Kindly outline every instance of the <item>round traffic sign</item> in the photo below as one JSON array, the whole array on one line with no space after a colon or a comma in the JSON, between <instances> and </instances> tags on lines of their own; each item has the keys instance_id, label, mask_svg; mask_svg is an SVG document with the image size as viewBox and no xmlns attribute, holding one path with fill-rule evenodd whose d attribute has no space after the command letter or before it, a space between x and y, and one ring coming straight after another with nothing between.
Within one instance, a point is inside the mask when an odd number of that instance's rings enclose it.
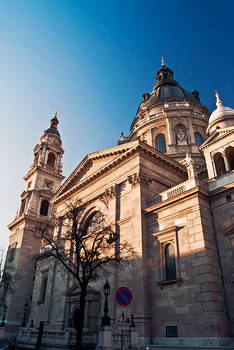
<instances>
[{"instance_id":1,"label":"round traffic sign","mask_svg":"<svg viewBox=\"0 0 234 350\"><path fill-rule=\"evenodd\" d=\"M119 287L115 294L115 299L118 304L122 306L127 306L132 303L133 297L132 293L130 289L126 287Z\"/></svg>"}]
</instances>

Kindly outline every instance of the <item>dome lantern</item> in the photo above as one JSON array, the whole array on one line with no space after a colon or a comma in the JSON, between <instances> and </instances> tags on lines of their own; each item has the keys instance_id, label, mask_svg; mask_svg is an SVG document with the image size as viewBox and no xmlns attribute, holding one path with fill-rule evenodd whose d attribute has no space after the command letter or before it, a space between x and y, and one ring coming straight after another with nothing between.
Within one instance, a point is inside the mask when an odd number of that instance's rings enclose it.
<instances>
[{"instance_id":1,"label":"dome lantern","mask_svg":"<svg viewBox=\"0 0 234 350\"><path fill-rule=\"evenodd\" d=\"M50 127L46 130L45 131L46 134L54 134L60 137L60 136L57 125L58 125L59 122L57 118L57 111L56 111L53 117L50 121Z\"/></svg>"}]
</instances>

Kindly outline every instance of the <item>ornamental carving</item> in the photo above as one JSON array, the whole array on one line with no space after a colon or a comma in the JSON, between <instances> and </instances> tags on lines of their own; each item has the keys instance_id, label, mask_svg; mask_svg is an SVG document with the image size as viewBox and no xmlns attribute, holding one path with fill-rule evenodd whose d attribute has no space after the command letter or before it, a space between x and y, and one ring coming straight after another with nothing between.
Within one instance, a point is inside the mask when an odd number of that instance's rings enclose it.
<instances>
[{"instance_id":1,"label":"ornamental carving","mask_svg":"<svg viewBox=\"0 0 234 350\"><path fill-rule=\"evenodd\" d=\"M140 172L139 172L128 176L128 181L132 186L132 188L135 188L140 183L148 186L152 181L152 179L144 174Z\"/></svg>"},{"instance_id":2,"label":"ornamental carving","mask_svg":"<svg viewBox=\"0 0 234 350\"><path fill-rule=\"evenodd\" d=\"M46 179L44 180L45 186L45 187L51 190L52 190L53 185L53 181L48 179Z\"/></svg>"},{"instance_id":3,"label":"ornamental carving","mask_svg":"<svg viewBox=\"0 0 234 350\"><path fill-rule=\"evenodd\" d=\"M177 145L181 146L188 145L188 138L187 136L185 127L182 125L178 125L176 129L176 141Z\"/></svg>"},{"instance_id":4,"label":"ornamental carving","mask_svg":"<svg viewBox=\"0 0 234 350\"><path fill-rule=\"evenodd\" d=\"M99 198L106 206L108 209L109 203L109 202L112 198L116 196L116 185L114 185L112 186L107 189L105 189L104 193L101 194Z\"/></svg>"}]
</instances>

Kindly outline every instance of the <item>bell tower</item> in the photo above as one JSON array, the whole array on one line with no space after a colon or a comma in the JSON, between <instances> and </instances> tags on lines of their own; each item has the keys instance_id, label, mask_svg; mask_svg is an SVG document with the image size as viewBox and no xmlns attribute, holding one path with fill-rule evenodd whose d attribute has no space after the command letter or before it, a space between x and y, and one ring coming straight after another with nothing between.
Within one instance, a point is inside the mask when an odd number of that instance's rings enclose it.
<instances>
[{"instance_id":1,"label":"bell tower","mask_svg":"<svg viewBox=\"0 0 234 350\"><path fill-rule=\"evenodd\" d=\"M22 322L25 304L30 308L34 277L35 264L36 258L40 252L41 241L35 238L33 232L43 223L49 223L54 216L55 212L50 200L59 188L63 179L61 158L64 152L60 135L58 129L57 111L50 122L49 128L45 130L34 150L34 157L32 165L24 178L25 182L25 187L21 197L21 204L15 218L8 226L10 233L8 252L6 258L3 282L0 291L0 313L7 304L6 327L6 333L15 333Z\"/></svg>"},{"instance_id":2,"label":"bell tower","mask_svg":"<svg viewBox=\"0 0 234 350\"><path fill-rule=\"evenodd\" d=\"M24 192L21 196L22 199L20 211L20 216L23 212L28 215L32 215L37 217L46 216L50 217L53 213L53 210L49 203L49 201L53 195L59 188L63 178L62 173L62 168L61 159L64 152L62 147L62 143L57 126L59 122L57 118L57 111L50 122L50 126L41 137L39 142L34 149L34 160L29 170L24 179L26 183Z\"/></svg>"}]
</instances>

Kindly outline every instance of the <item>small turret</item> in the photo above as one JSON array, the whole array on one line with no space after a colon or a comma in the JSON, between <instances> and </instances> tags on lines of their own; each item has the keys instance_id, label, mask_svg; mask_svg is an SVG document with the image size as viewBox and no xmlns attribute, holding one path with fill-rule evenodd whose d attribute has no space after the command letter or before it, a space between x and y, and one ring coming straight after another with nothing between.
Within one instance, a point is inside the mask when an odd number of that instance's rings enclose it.
<instances>
[{"instance_id":1,"label":"small turret","mask_svg":"<svg viewBox=\"0 0 234 350\"><path fill-rule=\"evenodd\" d=\"M234 126L234 111L232 108L223 106L222 100L221 100L217 91L215 92L216 98L216 105L217 107L210 116L207 131L207 135L209 135L217 129L220 129Z\"/></svg>"}]
</instances>

